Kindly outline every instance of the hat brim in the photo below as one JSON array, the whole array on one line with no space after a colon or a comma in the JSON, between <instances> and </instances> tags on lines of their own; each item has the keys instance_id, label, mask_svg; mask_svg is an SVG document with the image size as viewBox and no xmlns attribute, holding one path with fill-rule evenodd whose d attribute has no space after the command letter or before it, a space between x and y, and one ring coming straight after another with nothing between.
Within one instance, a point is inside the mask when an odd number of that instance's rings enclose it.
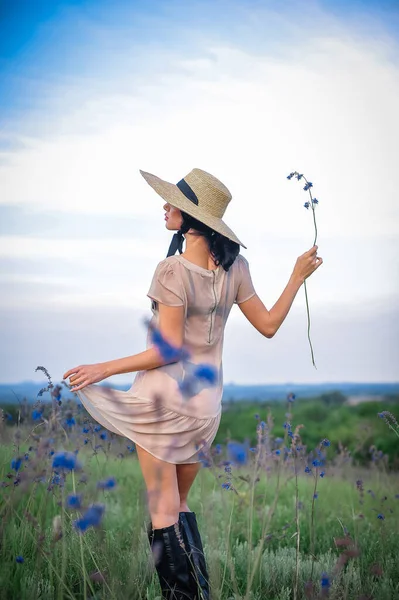
<instances>
[{"instance_id":1,"label":"hat brim","mask_svg":"<svg viewBox=\"0 0 399 600\"><path fill-rule=\"evenodd\" d=\"M175 184L166 181L150 173L140 170L141 174L149 185L165 200L170 204L202 222L224 236L240 245L244 248L247 248L238 238L235 234L226 224L222 219L210 215L201 208L188 199Z\"/></svg>"}]
</instances>

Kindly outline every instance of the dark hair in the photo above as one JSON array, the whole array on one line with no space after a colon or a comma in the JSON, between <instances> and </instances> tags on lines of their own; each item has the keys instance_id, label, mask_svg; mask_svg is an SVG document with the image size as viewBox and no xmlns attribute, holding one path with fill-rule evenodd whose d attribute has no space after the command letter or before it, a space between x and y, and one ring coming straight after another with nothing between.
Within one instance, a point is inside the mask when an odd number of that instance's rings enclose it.
<instances>
[{"instance_id":1,"label":"dark hair","mask_svg":"<svg viewBox=\"0 0 399 600\"><path fill-rule=\"evenodd\" d=\"M221 265L227 272L234 262L240 250L240 245L201 222L181 210L181 212L183 219L179 232L183 234L188 232L190 228L197 230L205 237L208 242L210 251L216 265Z\"/></svg>"}]
</instances>

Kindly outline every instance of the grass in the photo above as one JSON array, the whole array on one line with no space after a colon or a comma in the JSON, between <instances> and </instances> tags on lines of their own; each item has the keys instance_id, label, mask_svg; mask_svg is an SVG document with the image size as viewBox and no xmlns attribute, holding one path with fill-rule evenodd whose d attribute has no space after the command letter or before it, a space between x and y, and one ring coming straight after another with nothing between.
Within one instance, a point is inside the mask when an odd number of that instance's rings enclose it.
<instances>
[{"instance_id":1,"label":"grass","mask_svg":"<svg viewBox=\"0 0 399 600\"><path fill-rule=\"evenodd\" d=\"M399 596L399 572L396 562L398 552L399 490L397 474L388 472L384 461L372 461L368 467L356 466L350 456L337 454L319 444L310 451L301 446L301 437L289 438L289 428L282 429L283 441L276 443L271 417L263 428L254 426L257 443L243 460L228 460L225 445L215 446L196 479L189 497L189 508L196 512L203 541L214 600L273 600L312 598L389 600ZM161 597L159 585L151 560L146 530L149 517L144 483L136 455L130 442L110 435L102 441L100 431L83 434L79 424L67 430L60 425L51 430L44 424L37 426L26 424L4 428L0 453L0 524L0 597L5 600L86 598L135 600L139 598L151 600ZM72 523L91 502L105 503L105 513L100 525L80 535ZM83 469L64 472L59 469L60 483L53 482L52 450L78 451ZM79 510L66 507L67 495L75 491L83 496L83 508ZM97 482L111 476L117 480L116 488L104 491L96 487ZM17 471L10 468L12 458L23 457L21 468ZM313 467L311 462L322 455L323 467ZM305 465L310 465L311 473L305 474ZM18 556L23 556L24 563L15 562Z\"/></svg>"}]
</instances>

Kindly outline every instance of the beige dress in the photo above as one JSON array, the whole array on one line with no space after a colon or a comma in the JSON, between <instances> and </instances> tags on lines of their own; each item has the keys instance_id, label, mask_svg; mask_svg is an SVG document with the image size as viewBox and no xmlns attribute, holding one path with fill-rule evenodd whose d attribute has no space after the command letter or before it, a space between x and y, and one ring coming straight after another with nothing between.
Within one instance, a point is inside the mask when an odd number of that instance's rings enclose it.
<instances>
[{"instance_id":1,"label":"beige dress","mask_svg":"<svg viewBox=\"0 0 399 600\"><path fill-rule=\"evenodd\" d=\"M130 439L159 459L175 464L200 462L210 448L220 424L223 387L222 355L225 324L233 304L243 302L255 294L250 274L248 262L240 253L227 273L220 264L215 270L209 270L194 264L181 255L169 256L157 265L147 296L152 300L151 308L152 312L151 324L158 325L158 302L171 306L184 306L185 316L184 346L189 354L188 358L153 369L137 372L132 386L127 392L91 383L76 392L86 409L95 420L110 431ZM193 373L199 363L213 366L217 381L212 383L204 378L194 378ZM149 327L147 337L147 348L152 346Z\"/></svg>"}]
</instances>

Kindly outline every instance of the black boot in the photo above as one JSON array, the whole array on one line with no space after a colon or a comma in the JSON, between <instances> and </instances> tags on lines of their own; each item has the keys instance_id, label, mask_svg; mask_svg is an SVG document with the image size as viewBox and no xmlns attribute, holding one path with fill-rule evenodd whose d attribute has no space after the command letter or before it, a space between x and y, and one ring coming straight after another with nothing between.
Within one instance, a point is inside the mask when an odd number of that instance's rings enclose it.
<instances>
[{"instance_id":1,"label":"black boot","mask_svg":"<svg viewBox=\"0 0 399 600\"><path fill-rule=\"evenodd\" d=\"M189 561L191 569L191 575L194 581L194 588L198 594L198 600L210 600L209 578L200 534L198 527L195 512L180 512L179 517L183 526L183 535L188 549ZM193 569L192 564L194 567L194 574Z\"/></svg>"},{"instance_id":2,"label":"black boot","mask_svg":"<svg viewBox=\"0 0 399 600\"><path fill-rule=\"evenodd\" d=\"M196 594L191 579L187 551L182 535L180 522L160 529L153 529L151 521L147 529L147 533L162 591L163 598L167 600L196 600Z\"/></svg>"}]
</instances>

